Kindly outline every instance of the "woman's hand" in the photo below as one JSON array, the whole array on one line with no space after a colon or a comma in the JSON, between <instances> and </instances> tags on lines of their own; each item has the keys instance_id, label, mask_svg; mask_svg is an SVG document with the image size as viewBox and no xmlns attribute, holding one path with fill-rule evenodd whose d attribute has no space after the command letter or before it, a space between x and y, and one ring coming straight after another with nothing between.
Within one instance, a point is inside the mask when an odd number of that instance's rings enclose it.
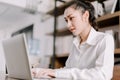
<instances>
[{"instance_id":1,"label":"woman's hand","mask_svg":"<svg viewBox=\"0 0 120 80\"><path fill-rule=\"evenodd\" d=\"M54 78L55 76L55 71L53 69L49 69L37 68L33 68L32 71L32 76L36 78Z\"/></svg>"}]
</instances>

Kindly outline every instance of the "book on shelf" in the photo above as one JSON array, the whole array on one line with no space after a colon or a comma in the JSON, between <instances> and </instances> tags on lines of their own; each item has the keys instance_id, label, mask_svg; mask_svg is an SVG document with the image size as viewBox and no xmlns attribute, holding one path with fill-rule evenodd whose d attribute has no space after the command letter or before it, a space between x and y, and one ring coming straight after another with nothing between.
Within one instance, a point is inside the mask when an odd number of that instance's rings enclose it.
<instances>
[{"instance_id":1,"label":"book on shelf","mask_svg":"<svg viewBox=\"0 0 120 80\"><path fill-rule=\"evenodd\" d=\"M73 36L71 34L70 36L58 37L56 39L56 54L60 55L59 54L61 55L64 54L68 54L69 53L72 46Z\"/></svg>"},{"instance_id":2,"label":"book on shelf","mask_svg":"<svg viewBox=\"0 0 120 80\"><path fill-rule=\"evenodd\" d=\"M116 10L118 6L117 7L118 1L119 0L114 0L113 6L111 12L112 13L114 13Z\"/></svg>"},{"instance_id":3,"label":"book on shelf","mask_svg":"<svg viewBox=\"0 0 120 80\"><path fill-rule=\"evenodd\" d=\"M120 44L119 46L119 33L118 32L114 32L114 38L115 44L115 48L119 48Z\"/></svg>"},{"instance_id":4,"label":"book on shelf","mask_svg":"<svg viewBox=\"0 0 120 80\"><path fill-rule=\"evenodd\" d=\"M114 40L115 48L119 48L119 33L115 31L111 30L106 30L105 33L107 33L113 36Z\"/></svg>"},{"instance_id":5,"label":"book on shelf","mask_svg":"<svg viewBox=\"0 0 120 80\"><path fill-rule=\"evenodd\" d=\"M109 13L113 13L120 10L120 1L118 0L108 0L103 2L105 7L105 14Z\"/></svg>"}]
</instances>

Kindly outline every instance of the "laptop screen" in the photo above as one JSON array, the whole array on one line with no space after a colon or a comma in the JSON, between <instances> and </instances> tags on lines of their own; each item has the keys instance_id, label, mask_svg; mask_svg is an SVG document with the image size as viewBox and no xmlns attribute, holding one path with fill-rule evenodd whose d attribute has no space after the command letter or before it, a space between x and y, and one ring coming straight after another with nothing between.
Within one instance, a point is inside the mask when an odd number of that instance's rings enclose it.
<instances>
[{"instance_id":1,"label":"laptop screen","mask_svg":"<svg viewBox=\"0 0 120 80\"><path fill-rule=\"evenodd\" d=\"M31 80L32 79L31 74L29 62L28 57L28 51L27 47L26 43L27 45L26 41L25 34L22 34L15 36L9 39L3 41L3 46L5 57L7 68L9 77L11 77L23 79L27 79Z\"/></svg>"}]
</instances>

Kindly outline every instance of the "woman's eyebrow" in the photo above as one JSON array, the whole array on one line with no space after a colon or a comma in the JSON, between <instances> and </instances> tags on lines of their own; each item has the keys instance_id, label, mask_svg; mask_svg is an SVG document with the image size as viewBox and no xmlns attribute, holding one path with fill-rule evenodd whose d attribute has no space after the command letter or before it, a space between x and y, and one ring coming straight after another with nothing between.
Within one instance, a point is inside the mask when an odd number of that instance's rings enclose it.
<instances>
[{"instance_id":1,"label":"woman's eyebrow","mask_svg":"<svg viewBox=\"0 0 120 80\"><path fill-rule=\"evenodd\" d=\"M73 14L70 14L65 17L64 18L65 20L68 16L69 17Z\"/></svg>"},{"instance_id":2,"label":"woman's eyebrow","mask_svg":"<svg viewBox=\"0 0 120 80\"><path fill-rule=\"evenodd\" d=\"M69 17L73 14L70 14L66 17Z\"/></svg>"}]
</instances>

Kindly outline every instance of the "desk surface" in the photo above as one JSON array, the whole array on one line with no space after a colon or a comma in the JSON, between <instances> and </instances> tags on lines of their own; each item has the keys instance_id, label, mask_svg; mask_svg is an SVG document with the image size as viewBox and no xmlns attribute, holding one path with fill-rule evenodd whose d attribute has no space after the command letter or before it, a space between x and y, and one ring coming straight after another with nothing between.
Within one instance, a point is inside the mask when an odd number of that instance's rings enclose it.
<instances>
[{"instance_id":1,"label":"desk surface","mask_svg":"<svg viewBox=\"0 0 120 80\"><path fill-rule=\"evenodd\" d=\"M20 79L12 78L8 77L8 75L2 74L0 72L0 80L22 80L24 79ZM42 78L40 79L32 79L35 80L72 80L70 79L57 78Z\"/></svg>"},{"instance_id":2,"label":"desk surface","mask_svg":"<svg viewBox=\"0 0 120 80\"><path fill-rule=\"evenodd\" d=\"M44 78L40 79L32 79L35 80L71 80L69 79L62 79L58 78L60 79L56 78L52 78L46 79L47 78ZM1 80L21 80L23 79L18 79L6 77L0 79Z\"/></svg>"}]
</instances>

